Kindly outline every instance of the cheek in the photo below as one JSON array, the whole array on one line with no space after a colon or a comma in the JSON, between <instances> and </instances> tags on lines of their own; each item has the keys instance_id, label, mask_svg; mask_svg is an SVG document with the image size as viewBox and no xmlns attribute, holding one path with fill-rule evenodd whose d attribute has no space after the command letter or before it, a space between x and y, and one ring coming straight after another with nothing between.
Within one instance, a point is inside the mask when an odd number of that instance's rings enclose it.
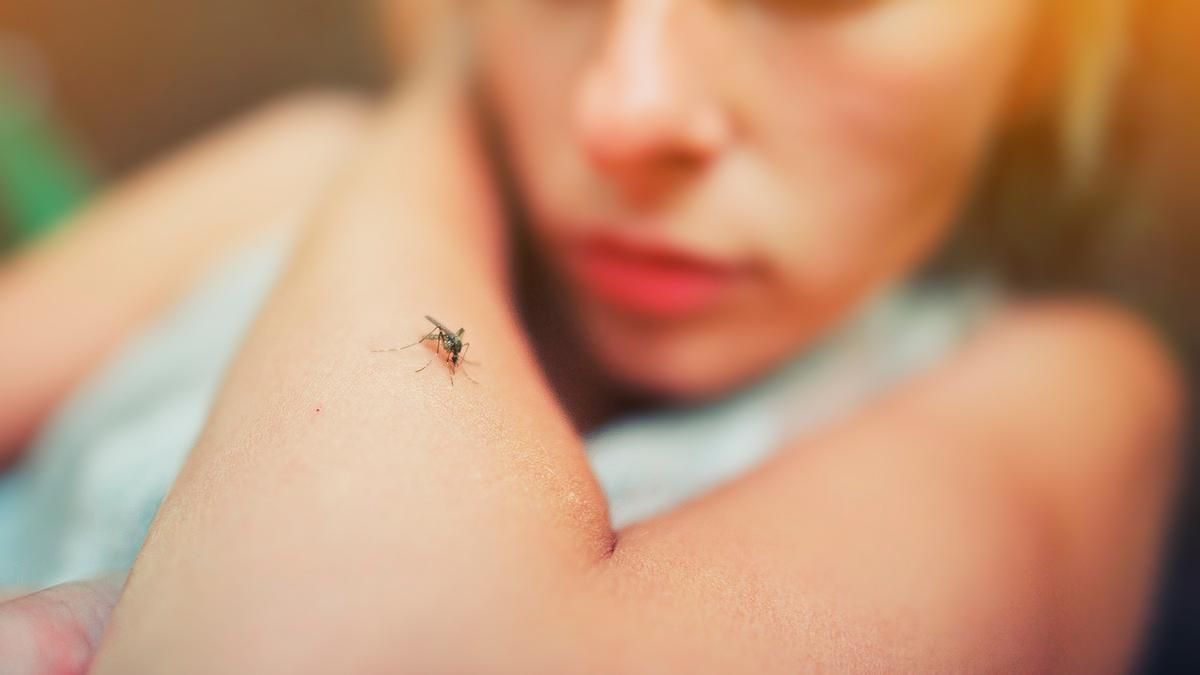
<instances>
[{"instance_id":1,"label":"cheek","mask_svg":"<svg viewBox=\"0 0 1200 675\"><path fill-rule=\"evenodd\" d=\"M896 17L888 17L888 34L864 26L845 34L826 34L776 42L763 52L753 87L747 87L745 114L773 185L777 202L799 217L776 223L771 233L787 273L820 290L863 275L889 273L924 256L933 247L967 195L975 171L982 162L1015 66L1015 30L970 30L959 21L950 37L931 38L922 45L909 35L898 41Z\"/></svg>"},{"instance_id":2,"label":"cheek","mask_svg":"<svg viewBox=\"0 0 1200 675\"><path fill-rule=\"evenodd\" d=\"M586 187L581 179L581 164L574 144L572 102L581 75L598 36L595 25L583 22L558 22L540 31L528 24L546 20L538 13L513 10L498 19L494 17L485 22L487 29L479 32L480 64L489 100L496 109L508 152L525 197L536 210L540 204L553 201L573 203L569 196L581 193ZM530 34L543 36L536 40L529 39Z\"/></svg>"},{"instance_id":3,"label":"cheek","mask_svg":"<svg viewBox=\"0 0 1200 675\"><path fill-rule=\"evenodd\" d=\"M789 130L770 145L766 161L774 162L786 176L781 198L802 215L788 226L791 258L808 264L809 274L829 282L858 268L878 267L883 258L912 257L916 246L929 245L935 230L942 228L965 193L968 179L984 148L963 118L944 116L937 85L903 74L867 72L848 67L840 73L835 64L819 74L825 81L808 92L797 93L785 108L798 112L790 119L777 119L774 128Z\"/></svg>"}]
</instances>

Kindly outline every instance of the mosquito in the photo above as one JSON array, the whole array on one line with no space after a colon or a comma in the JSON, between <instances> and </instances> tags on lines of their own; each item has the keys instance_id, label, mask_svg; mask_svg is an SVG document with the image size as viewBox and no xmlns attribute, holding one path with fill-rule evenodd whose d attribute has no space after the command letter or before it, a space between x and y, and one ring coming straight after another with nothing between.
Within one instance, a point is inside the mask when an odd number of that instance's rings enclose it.
<instances>
[{"instance_id":1,"label":"mosquito","mask_svg":"<svg viewBox=\"0 0 1200 675\"><path fill-rule=\"evenodd\" d=\"M431 340L436 341L437 347L437 355L415 372L423 372L444 349L447 354L447 362L450 366L452 385L454 373L461 368L465 376L474 383L479 384L465 370L466 355L471 345L462 340L466 328L461 328L456 331L452 331L436 319L427 315L425 317L435 328L414 343L402 347L372 351L376 353L393 352L405 350Z\"/></svg>"}]
</instances>

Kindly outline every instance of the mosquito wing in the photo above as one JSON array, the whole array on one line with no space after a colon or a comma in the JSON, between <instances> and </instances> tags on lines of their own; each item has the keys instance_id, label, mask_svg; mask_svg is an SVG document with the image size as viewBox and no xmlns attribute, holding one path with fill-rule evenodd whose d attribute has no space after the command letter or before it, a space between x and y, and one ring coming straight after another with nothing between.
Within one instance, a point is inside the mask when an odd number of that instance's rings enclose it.
<instances>
[{"instance_id":1,"label":"mosquito wing","mask_svg":"<svg viewBox=\"0 0 1200 675\"><path fill-rule=\"evenodd\" d=\"M455 333L452 331L443 324L436 319L427 315L424 317L436 327L444 333L453 335L451 334Z\"/></svg>"}]
</instances>

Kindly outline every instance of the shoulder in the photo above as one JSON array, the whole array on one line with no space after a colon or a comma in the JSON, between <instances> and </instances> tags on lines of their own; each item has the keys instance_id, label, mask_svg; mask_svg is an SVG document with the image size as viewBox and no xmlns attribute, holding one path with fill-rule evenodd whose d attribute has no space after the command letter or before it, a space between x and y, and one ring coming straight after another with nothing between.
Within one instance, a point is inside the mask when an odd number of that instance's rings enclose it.
<instances>
[{"instance_id":1,"label":"shoulder","mask_svg":"<svg viewBox=\"0 0 1200 675\"><path fill-rule=\"evenodd\" d=\"M227 170L239 171L242 164L249 170L259 170L269 166L279 172L296 172L301 167L311 167L340 155L352 146L366 127L372 108L366 97L353 93L339 90L304 90L271 100L206 134L164 158L160 165L189 164L207 167L221 165ZM236 160L238 164L231 167L230 160Z\"/></svg>"},{"instance_id":2,"label":"shoulder","mask_svg":"<svg viewBox=\"0 0 1200 675\"><path fill-rule=\"evenodd\" d=\"M915 432L931 444L947 443L965 456L958 459L987 467L991 483L1009 497L1010 508L1030 516L1019 520L1028 542L1040 549L1041 568L1055 603L1053 624L1060 633L1061 670L1100 673L1134 652L1149 610L1181 464L1181 435L1184 398L1181 369L1164 340L1147 322L1127 310L1094 299L1066 298L1012 306L1000 314L946 366L913 385L901 407L919 421Z\"/></svg>"},{"instance_id":3,"label":"shoulder","mask_svg":"<svg viewBox=\"0 0 1200 675\"><path fill-rule=\"evenodd\" d=\"M1062 424L1113 425L1133 425L1149 430L1158 429L1165 437L1180 426L1183 393L1182 370L1164 337L1139 315L1100 299L1076 297L1044 300L1015 305L999 314L962 356L961 368L975 373L1004 392L1016 391L1033 407L1052 407L1063 417Z\"/></svg>"},{"instance_id":4,"label":"shoulder","mask_svg":"<svg viewBox=\"0 0 1200 675\"><path fill-rule=\"evenodd\" d=\"M77 217L88 226L70 228L82 232L125 232L82 236L81 242L101 238L110 246L119 240L135 247L148 239L146 234L169 229L206 232L207 243L223 249L279 224L283 218L310 207L360 144L374 109L367 99L349 92L318 90L291 94L267 103L173 149L112 186ZM78 244L94 256L91 245Z\"/></svg>"},{"instance_id":5,"label":"shoulder","mask_svg":"<svg viewBox=\"0 0 1200 675\"><path fill-rule=\"evenodd\" d=\"M1078 375L1097 375L1118 378L1134 376L1138 384L1150 387L1163 397L1170 398L1179 392L1179 370L1163 336L1139 315L1114 303L1090 297L1064 297L1016 304L1000 313L982 336L987 345L1008 355L1039 359L1052 359L1066 367L1085 368Z\"/></svg>"},{"instance_id":6,"label":"shoulder","mask_svg":"<svg viewBox=\"0 0 1200 675\"><path fill-rule=\"evenodd\" d=\"M366 96L351 91L332 89L314 89L294 92L269 101L236 119L210 137L214 140L223 136L235 144L240 140L243 144L298 143L336 143L351 140L364 128L373 107Z\"/></svg>"},{"instance_id":7,"label":"shoulder","mask_svg":"<svg viewBox=\"0 0 1200 675\"><path fill-rule=\"evenodd\" d=\"M1184 400L1183 373L1166 341L1149 323L1130 311L1098 299L1074 297L1016 304L1000 313L959 356L933 377L922 399L942 413L967 422L977 443L1002 454L1013 471L1052 504L1071 511L1078 505L1096 506L1102 495L1128 507L1135 501L1162 503L1178 470Z\"/></svg>"},{"instance_id":8,"label":"shoulder","mask_svg":"<svg viewBox=\"0 0 1200 675\"><path fill-rule=\"evenodd\" d=\"M334 90L313 90L293 93L268 102L201 135L159 157L111 192L122 206L141 208L161 202L173 206L195 200L199 204L211 204L214 194L231 200L251 190L265 200L273 193L285 199L318 187L355 145L368 123L371 107L366 98L356 94Z\"/></svg>"}]
</instances>

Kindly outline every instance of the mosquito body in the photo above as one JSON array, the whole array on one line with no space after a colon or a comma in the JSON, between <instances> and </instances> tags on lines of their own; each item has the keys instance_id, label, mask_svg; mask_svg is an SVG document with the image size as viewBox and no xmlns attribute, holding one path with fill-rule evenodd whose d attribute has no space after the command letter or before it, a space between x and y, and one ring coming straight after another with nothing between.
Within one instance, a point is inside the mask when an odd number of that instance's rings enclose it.
<instances>
[{"instance_id":1,"label":"mosquito body","mask_svg":"<svg viewBox=\"0 0 1200 675\"><path fill-rule=\"evenodd\" d=\"M450 366L452 385L454 372L463 367L466 354L470 347L470 343L464 342L462 338L465 332L464 328L453 331L433 317L426 315L425 317L435 328L417 341L403 347L372 351L379 352L392 352L404 350L421 344L427 341L436 341L437 356L441 356L442 352L446 352L446 361ZM432 359L414 372L420 372L426 369L432 363ZM476 381L463 369L463 373L473 382Z\"/></svg>"}]
</instances>

